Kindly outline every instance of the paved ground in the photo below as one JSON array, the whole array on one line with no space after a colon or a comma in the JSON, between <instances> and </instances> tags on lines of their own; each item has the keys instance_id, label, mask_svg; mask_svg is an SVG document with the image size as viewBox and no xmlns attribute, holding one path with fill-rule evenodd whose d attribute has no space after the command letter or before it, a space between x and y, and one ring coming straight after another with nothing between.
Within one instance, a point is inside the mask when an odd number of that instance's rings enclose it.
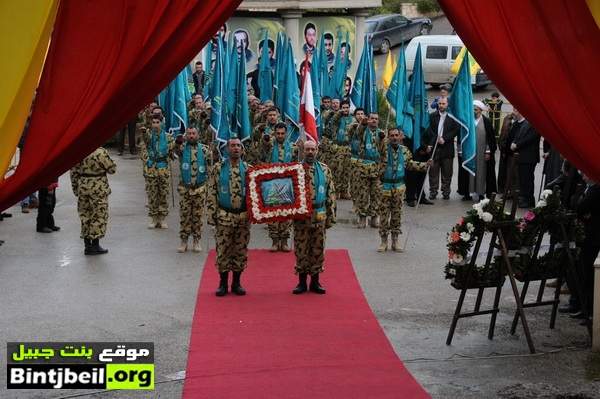
<instances>
[{"instance_id":1,"label":"paved ground","mask_svg":"<svg viewBox=\"0 0 600 399\"><path fill-rule=\"evenodd\" d=\"M75 202L67 175L60 179L56 219L62 231L47 235L34 233L34 214L21 214L18 208L12 208L13 218L0 222L0 239L8 241L0 249L0 333L3 341L40 340L155 341L158 385L153 393L139 394L130 392L90 394L85 396L103 398L178 398L182 389L181 371L185 369L188 343L198 284L206 254L177 254L177 210L169 215L170 228L166 231L147 230L141 163L137 158L114 156L118 164L118 174L110 179L113 193L110 199L111 220L105 244L110 250L108 255L97 257L83 257ZM555 331L548 330L549 311L545 309L527 311L539 355L530 357L521 330L513 338L507 333L514 307L508 286L504 287L495 340L486 340L488 317L460 321L453 346L445 346L445 339L458 295L443 278L443 265L446 259L445 233L468 206L454 194L450 202L438 200L436 205L419 211L407 207L403 231L410 231L408 251L402 254L376 253L377 235L373 229L357 230L350 224L349 201L340 202L340 223L328 235L328 247L348 248L359 280L369 302L396 351L413 374L434 398L481 398L485 397L526 398L555 397L559 393L581 393L583 397L600 397L600 360L592 358L585 330L567 317L559 316ZM81 392L5 391L6 374L0 374L1 398L57 398ZM253 227L251 247L268 247L266 231L261 227ZM215 247L209 228L203 246ZM289 287L295 286L295 278L289 269ZM5 346L0 342L0 359L5 359Z\"/></svg>"}]
</instances>

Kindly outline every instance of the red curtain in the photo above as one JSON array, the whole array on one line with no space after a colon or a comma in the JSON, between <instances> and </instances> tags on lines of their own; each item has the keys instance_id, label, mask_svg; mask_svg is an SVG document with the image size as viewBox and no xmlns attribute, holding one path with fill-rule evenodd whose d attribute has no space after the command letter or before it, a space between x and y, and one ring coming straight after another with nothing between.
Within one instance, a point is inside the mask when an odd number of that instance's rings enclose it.
<instances>
[{"instance_id":1,"label":"red curtain","mask_svg":"<svg viewBox=\"0 0 600 399\"><path fill-rule=\"evenodd\" d=\"M200 1L196 0L61 0L48 54L38 89L28 135L17 172L0 185L0 209L6 209L30 192L54 179L101 145L159 93L196 54L239 5L240 0Z\"/></svg>"},{"instance_id":2,"label":"red curtain","mask_svg":"<svg viewBox=\"0 0 600 399\"><path fill-rule=\"evenodd\" d=\"M598 76L600 69L600 31L594 20L585 0L490 0L486 1L470 0L440 0L440 4L458 34L486 73L508 99L535 127L539 133L561 152L566 158L595 180L600 182L600 104Z\"/></svg>"}]
</instances>

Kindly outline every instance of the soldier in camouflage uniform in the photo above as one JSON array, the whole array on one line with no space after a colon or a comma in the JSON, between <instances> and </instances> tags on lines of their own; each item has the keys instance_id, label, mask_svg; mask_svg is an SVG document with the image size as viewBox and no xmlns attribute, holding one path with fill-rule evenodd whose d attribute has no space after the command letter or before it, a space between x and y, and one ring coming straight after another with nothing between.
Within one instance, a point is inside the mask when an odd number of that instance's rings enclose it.
<instances>
[{"instance_id":1,"label":"soldier in camouflage uniform","mask_svg":"<svg viewBox=\"0 0 600 399\"><path fill-rule=\"evenodd\" d=\"M183 254L187 249L189 236L193 236L193 241L192 248L194 252L198 252L202 251L201 242L202 221L206 195L206 184L208 173L209 150L208 147L200 143L197 128L191 127L186 130L186 142L179 146L177 150L180 164L180 182L178 186L178 192L180 196L180 233L181 243L177 251Z\"/></svg>"},{"instance_id":2,"label":"soldier in camouflage uniform","mask_svg":"<svg viewBox=\"0 0 600 399\"><path fill-rule=\"evenodd\" d=\"M381 140L379 150L381 155L379 168L382 186L382 198L379 212L380 222L379 233L381 238L381 242L378 251L383 252L388 249L388 236L391 232L391 250L397 252L402 252L398 242L398 235L401 234L401 224L402 206L404 199L406 189L405 182L405 170L411 170L421 172L426 171L428 165L432 161L424 162L417 162L412 160L412 154L409 149L401 144L405 134L397 128L389 128L387 140Z\"/></svg>"},{"instance_id":3,"label":"soldier in camouflage uniform","mask_svg":"<svg viewBox=\"0 0 600 399\"><path fill-rule=\"evenodd\" d=\"M320 138L318 156L320 161L331 167L332 156L333 156L331 149L333 135L331 129L331 120L335 112L331 108L331 98L328 96L323 96L321 100L321 122L322 134Z\"/></svg>"},{"instance_id":4,"label":"soldier in camouflage uniform","mask_svg":"<svg viewBox=\"0 0 600 399\"><path fill-rule=\"evenodd\" d=\"M313 214L309 220L297 220L293 222L294 230L294 247L296 259L295 271L299 278L299 282L293 291L294 294L300 294L307 291L307 276L311 274L310 291L320 294L325 294L325 289L320 285L319 276L324 270L323 266L326 229L330 228L335 222L336 205L335 188L333 177L329 168L323 163L316 161L318 149L316 142L308 141L304 143L304 161L308 167L307 173L312 189Z\"/></svg>"},{"instance_id":5,"label":"soldier in camouflage uniform","mask_svg":"<svg viewBox=\"0 0 600 399\"><path fill-rule=\"evenodd\" d=\"M277 108L271 105L266 112L266 119L265 123L260 123L255 126L251 138L249 153L247 157L248 161L254 164L260 164L264 162L262 158L262 142L264 136L271 136L274 132L275 126L279 120L279 114Z\"/></svg>"},{"instance_id":6,"label":"soldier in camouflage uniform","mask_svg":"<svg viewBox=\"0 0 600 399\"><path fill-rule=\"evenodd\" d=\"M384 131L378 128L378 113L370 113L368 118L363 118L360 125L355 129L353 139L357 140L358 144L358 183L360 188L357 192L356 203L359 217L358 228L366 228L367 216L371 217L371 227L377 228L379 224L377 220L380 206L381 190L381 183L379 173L380 154L378 148L379 143L385 136Z\"/></svg>"},{"instance_id":7,"label":"soldier in camouflage uniform","mask_svg":"<svg viewBox=\"0 0 600 399\"><path fill-rule=\"evenodd\" d=\"M81 222L81 237L84 241L85 246L84 255L95 255L109 252L100 246L99 240L105 236L108 217L108 197L111 192L106 174L114 174L116 170L116 165L104 148L100 147L93 152L72 168L70 172L72 187L74 193L78 200L78 212Z\"/></svg>"},{"instance_id":8,"label":"soldier in camouflage uniform","mask_svg":"<svg viewBox=\"0 0 600 399\"><path fill-rule=\"evenodd\" d=\"M349 190L349 180L351 167L350 158L350 144L347 132L347 128L351 125L354 119L349 112L350 105L348 100L342 101L341 110L335 113L331 123L333 135L332 154L332 161L330 166L334 177L336 191L339 199L350 199Z\"/></svg>"},{"instance_id":9,"label":"soldier in camouflage uniform","mask_svg":"<svg viewBox=\"0 0 600 399\"><path fill-rule=\"evenodd\" d=\"M140 131L142 139L139 149L139 155L143 165L145 165L147 161L147 151L145 143L144 138L147 133L151 131L152 119L153 116L158 116L162 119L162 109L154 101L146 107L142 113L141 118L140 127Z\"/></svg>"},{"instance_id":10,"label":"soldier in camouflage uniform","mask_svg":"<svg viewBox=\"0 0 600 399\"><path fill-rule=\"evenodd\" d=\"M270 135L263 136L262 155L261 159L273 164L282 163L287 163L292 162L297 159L297 148L292 144L287 136L287 128L286 124L282 122L278 122L275 126L274 133ZM271 252L281 251L285 252L289 252L288 241L290 237L291 225L291 221L277 222L268 224L268 229L269 235L272 240Z\"/></svg>"},{"instance_id":11,"label":"soldier in camouflage uniform","mask_svg":"<svg viewBox=\"0 0 600 399\"><path fill-rule=\"evenodd\" d=\"M250 228L246 207L246 171L250 166L241 159L242 151L242 145L240 139L229 139L227 146L229 159L217 163L212 170L209 181L208 192L207 223L216 227L215 236L217 257L216 266L220 275L220 285L216 292L217 297L227 295L229 272L233 272L233 280L231 286L231 292L237 295L245 295L246 292L240 283L241 275L247 264L247 248L249 240Z\"/></svg>"},{"instance_id":12,"label":"soldier in camouflage uniform","mask_svg":"<svg viewBox=\"0 0 600 399\"><path fill-rule=\"evenodd\" d=\"M196 127L199 137L198 139L200 143L210 147L212 140L212 135L210 129L210 114L207 109L207 105L200 95L194 99L194 107L189 111L188 118L190 127Z\"/></svg>"},{"instance_id":13,"label":"soldier in camouflage uniform","mask_svg":"<svg viewBox=\"0 0 600 399\"><path fill-rule=\"evenodd\" d=\"M355 133L359 126L362 120L365 116L363 108L355 108L354 115L355 120L351 125L347 127L347 135L350 141L350 161L349 180L350 178L349 186L350 196L353 202L353 209L357 210L357 204L358 192L360 191L359 182L359 167L358 152L359 142Z\"/></svg>"},{"instance_id":14,"label":"soldier in camouflage uniform","mask_svg":"<svg viewBox=\"0 0 600 399\"><path fill-rule=\"evenodd\" d=\"M172 136L164 131L162 127L162 120L157 116L153 116L151 131L146 133L144 137L147 153L147 160L144 166L144 176L146 180L146 188L148 199L148 204L150 221L149 228L160 228L164 229L168 228L165 218L168 214L168 203L167 199L168 195L171 175L170 176L169 160L173 158L173 154L175 147L175 142Z\"/></svg>"}]
</instances>

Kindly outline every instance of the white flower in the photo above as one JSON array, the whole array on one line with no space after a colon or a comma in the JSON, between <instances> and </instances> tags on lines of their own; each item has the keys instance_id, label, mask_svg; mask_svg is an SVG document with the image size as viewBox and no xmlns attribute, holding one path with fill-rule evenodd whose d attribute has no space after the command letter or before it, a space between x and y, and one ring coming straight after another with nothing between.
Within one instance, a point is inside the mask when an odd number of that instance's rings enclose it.
<instances>
[{"instance_id":1,"label":"white flower","mask_svg":"<svg viewBox=\"0 0 600 399\"><path fill-rule=\"evenodd\" d=\"M472 233L475 229L474 225L471 223L467 223L466 227L469 233Z\"/></svg>"},{"instance_id":2,"label":"white flower","mask_svg":"<svg viewBox=\"0 0 600 399\"><path fill-rule=\"evenodd\" d=\"M453 239L452 239L450 234L448 234L447 241L449 243L453 243Z\"/></svg>"},{"instance_id":3,"label":"white flower","mask_svg":"<svg viewBox=\"0 0 600 399\"><path fill-rule=\"evenodd\" d=\"M472 207L473 209L478 211L482 209L481 205L479 204L481 203L475 203L477 204L473 204Z\"/></svg>"},{"instance_id":4,"label":"white flower","mask_svg":"<svg viewBox=\"0 0 600 399\"><path fill-rule=\"evenodd\" d=\"M454 254L451 260L452 263L455 264L461 264L464 260L463 256L459 254Z\"/></svg>"},{"instance_id":5,"label":"white flower","mask_svg":"<svg viewBox=\"0 0 600 399\"><path fill-rule=\"evenodd\" d=\"M482 208L488 205L490 201L490 200L486 198L486 199L481 200L479 204L480 204Z\"/></svg>"},{"instance_id":6,"label":"white flower","mask_svg":"<svg viewBox=\"0 0 600 399\"><path fill-rule=\"evenodd\" d=\"M470 234L466 232L462 232L460 235L460 237L463 241L467 242L471 239L471 235Z\"/></svg>"},{"instance_id":7,"label":"white flower","mask_svg":"<svg viewBox=\"0 0 600 399\"><path fill-rule=\"evenodd\" d=\"M484 212L481 217L481 219L485 222L491 222L493 220L493 216L492 214L488 212Z\"/></svg>"},{"instance_id":8,"label":"white flower","mask_svg":"<svg viewBox=\"0 0 600 399\"><path fill-rule=\"evenodd\" d=\"M547 204L548 203L544 200L540 200L539 202L538 200L537 207L542 208L540 207L545 207Z\"/></svg>"},{"instance_id":9,"label":"white flower","mask_svg":"<svg viewBox=\"0 0 600 399\"><path fill-rule=\"evenodd\" d=\"M553 194L553 191L549 189L542 191L541 195L541 199L546 200L548 197L549 196Z\"/></svg>"}]
</instances>

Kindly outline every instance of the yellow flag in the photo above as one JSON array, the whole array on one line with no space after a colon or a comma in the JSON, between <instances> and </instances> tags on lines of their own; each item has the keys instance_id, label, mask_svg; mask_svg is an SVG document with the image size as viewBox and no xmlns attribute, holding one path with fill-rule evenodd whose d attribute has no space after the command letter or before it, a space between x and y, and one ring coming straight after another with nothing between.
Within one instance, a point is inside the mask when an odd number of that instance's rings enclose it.
<instances>
[{"instance_id":1,"label":"yellow flag","mask_svg":"<svg viewBox=\"0 0 600 399\"><path fill-rule=\"evenodd\" d=\"M386 89L390 87L393 78L394 70L395 69L393 63L392 57L392 53L393 52L389 51L388 52L382 78L384 86Z\"/></svg>"},{"instance_id":2,"label":"yellow flag","mask_svg":"<svg viewBox=\"0 0 600 399\"><path fill-rule=\"evenodd\" d=\"M600 29L600 0L586 0L591 13L597 24Z\"/></svg>"},{"instance_id":3,"label":"yellow flag","mask_svg":"<svg viewBox=\"0 0 600 399\"><path fill-rule=\"evenodd\" d=\"M463 59L467 51L466 47L463 46L460 51L451 67L451 73L457 75L459 71ZM470 74L475 75L481 68L475 60L471 53L469 58L470 64Z\"/></svg>"},{"instance_id":4,"label":"yellow flag","mask_svg":"<svg viewBox=\"0 0 600 399\"><path fill-rule=\"evenodd\" d=\"M25 124L42 69L57 11L59 0L20 0L18 1L0 1L0 55L5 61L0 64L0 131L0 180L4 176L19 140Z\"/></svg>"}]
</instances>

